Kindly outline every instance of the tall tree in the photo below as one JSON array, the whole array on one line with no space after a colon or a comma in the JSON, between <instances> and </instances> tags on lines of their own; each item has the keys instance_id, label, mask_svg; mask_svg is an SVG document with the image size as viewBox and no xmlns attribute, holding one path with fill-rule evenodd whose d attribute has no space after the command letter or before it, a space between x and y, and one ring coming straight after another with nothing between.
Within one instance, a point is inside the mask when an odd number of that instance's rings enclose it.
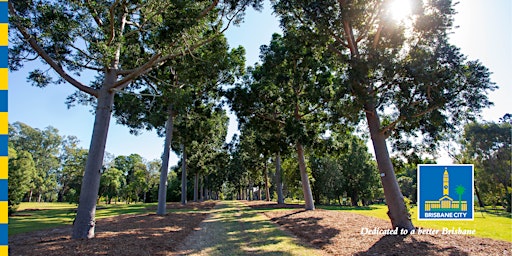
<instances>
[{"instance_id":1,"label":"tall tree","mask_svg":"<svg viewBox=\"0 0 512 256\"><path fill-rule=\"evenodd\" d=\"M35 164L30 153L26 151L21 150L17 151L14 148L10 147L8 149L8 166L9 170L8 187L8 209L9 215L15 212L19 204L22 200L25 194L30 191L30 186L32 178L36 175L36 169Z\"/></svg>"},{"instance_id":2,"label":"tall tree","mask_svg":"<svg viewBox=\"0 0 512 256\"><path fill-rule=\"evenodd\" d=\"M174 125L176 117L185 115L189 108L198 101L214 101L220 96L216 93L221 85L230 85L243 71L245 50L241 47L235 48L230 51L225 37L219 36L208 44L198 48L193 55L189 55L167 62L163 68L150 72L143 77L144 81L152 84L154 86L135 94L121 94L116 97L114 116L118 118L119 122L130 127L132 133L137 134L143 129L150 130L155 129L160 136L165 136L164 147L162 155L162 168L160 174L159 203L157 209L157 214L165 214L166 184L171 146L173 138ZM133 83L133 87L138 87L137 83Z\"/></svg>"},{"instance_id":3,"label":"tall tree","mask_svg":"<svg viewBox=\"0 0 512 256\"><path fill-rule=\"evenodd\" d=\"M122 187L125 186L125 178L122 171L116 168L108 168L102 175L100 181L100 185L99 196L104 196L106 203L110 204L113 198L116 197L119 199Z\"/></svg>"},{"instance_id":4,"label":"tall tree","mask_svg":"<svg viewBox=\"0 0 512 256\"><path fill-rule=\"evenodd\" d=\"M86 2L63 0L43 0L38 2L30 1L13 1L8 3L10 23L13 29L9 30L10 37L9 64L11 70L19 70L25 61L40 59L51 68L45 71L37 69L30 73L29 78L36 86L43 87L53 83L69 83L79 91L68 98L68 104L80 103L93 104L95 111L95 119L89 151L76 218L73 227L73 238L94 238L96 198L98 193L102 163L114 99L114 95L148 72L157 68L164 63L177 57L192 53L200 46L208 43L218 36L233 22L240 22L244 10L250 5L257 8L261 7L260 0L234 1L166 1L162 0L140 1L111 0ZM79 81L78 77L85 69L98 73L97 79L88 85L88 79ZM55 72L57 79L53 79L51 71ZM221 25L227 20L227 25Z\"/></svg>"},{"instance_id":5,"label":"tall tree","mask_svg":"<svg viewBox=\"0 0 512 256\"><path fill-rule=\"evenodd\" d=\"M50 198L53 194L54 190L57 186L57 173L60 165L59 162L59 157L62 139L56 128L50 126L42 130L30 127L29 125L20 122L16 122L9 126L9 141L13 148L18 151L26 151L30 153L35 164L36 173L31 181L31 188L29 192L28 199L30 202L34 193L38 196L37 202L41 201L45 195L49 194Z\"/></svg>"},{"instance_id":6,"label":"tall tree","mask_svg":"<svg viewBox=\"0 0 512 256\"><path fill-rule=\"evenodd\" d=\"M276 0L274 6L281 19L281 24L285 30L301 27L305 34L302 38L316 38L323 41L337 57L338 65L330 68L337 70L339 94L346 95L349 105L338 109L343 115L356 117L365 116L372 141L392 225L401 229L413 230L414 226L408 216L406 207L396 179L386 142L390 137L398 150L408 150L413 144L408 138L417 137L418 133L423 134L424 146L435 148L436 142L442 138L445 132L460 124L461 120L473 119L481 109L490 105L485 93L496 88L490 81L488 70L477 61L467 61L458 48L448 43L448 34L453 24L454 11L451 1L412 1L412 13L400 22L392 19L388 1L375 0L367 1L316 1Z\"/></svg>"},{"instance_id":7,"label":"tall tree","mask_svg":"<svg viewBox=\"0 0 512 256\"><path fill-rule=\"evenodd\" d=\"M480 123L474 123L466 124L462 139L462 158L467 161L475 164L475 185L480 194L499 194L498 198L502 198L501 202L505 207L508 212L512 212L512 198L511 194L512 186L512 179L510 170L512 169L512 124L506 122L496 123L492 122Z\"/></svg>"},{"instance_id":8,"label":"tall tree","mask_svg":"<svg viewBox=\"0 0 512 256\"><path fill-rule=\"evenodd\" d=\"M62 150L60 158L61 164L61 169L58 176L59 190L58 197L58 201L66 201L76 203L78 202L81 186L81 182L83 177L88 151L85 149L78 147L79 140L73 136L67 136L63 141L62 146Z\"/></svg>"},{"instance_id":9,"label":"tall tree","mask_svg":"<svg viewBox=\"0 0 512 256\"><path fill-rule=\"evenodd\" d=\"M273 122L275 126L282 126L288 143L294 145L297 155L306 209L311 210L315 209L305 160L304 145L311 144L313 138L318 135L323 115L328 103L333 99L332 76L327 66L330 57L321 45L309 41L304 41L299 31L290 30L283 36L274 34L269 45L261 47L261 59L263 63L250 70L252 75L231 91L232 105L239 116L259 120L255 122Z\"/></svg>"}]
</instances>

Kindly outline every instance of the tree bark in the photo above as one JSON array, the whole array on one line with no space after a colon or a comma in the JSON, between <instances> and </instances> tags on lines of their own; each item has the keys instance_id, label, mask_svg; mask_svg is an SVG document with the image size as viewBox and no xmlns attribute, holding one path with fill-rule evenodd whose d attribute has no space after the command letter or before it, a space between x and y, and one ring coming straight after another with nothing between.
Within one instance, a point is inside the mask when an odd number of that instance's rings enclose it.
<instances>
[{"instance_id":1,"label":"tree bark","mask_svg":"<svg viewBox=\"0 0 512 256\"><path fill-rule=\"evenodd\" d=\"M276 170L277 196L278 196L277 201L278 204L284 204L283 185L282 181L281 166L281 160L280 153L279 151L276 155Z\"/></svg>"},{"instance_id":2,"label":"tree bark","mask_svg":"<svg viewBox=\"0 0 512 256\"><path fill-rule=\"evenodd\" d=\"M477 197L478 201L480 207L485 209L485 206L482 200L481 199L478 188L477 187L476 185L475 187L475 193Z\"/></svg>"},{"instance_id":3,"label":"tree bark","mask_svg":"<svg viewBox=\"0 0 512 256\"><path fill-rule=\"evenodd\" d=\"M168 119L166 125L166 129L165 133L166 135L164 143L164 150L161 157L162 161L161 171L160 175L160 179L158 195L158 200L157 215L166 215L166 202L167 188L168 184L167 181L169 162L170 153L173 134L173 120L174 112L171 104L168 111Z\"/></svg>"},{"instance_id":4,"label":"tree bark","mask_svg":"<svg viewBox=\"0 0 512 256\"><path fill-rule=\"evenodd\" d=\"M301 178L302 187L305 201L305 209L308 210L315 210L314 201L312 195L309 178L307 172L306 168L304 152L303 145L299 142L297 142L296 145L298 157L299 167Z\"/></svg>"},{"instance_id":5,"label":"tree bark","mask_svg":"<svg viewBox=\"0 0 512 256\"><path fill-rule=\"evenodd\" d=\"M114 93L110 91L109 87L105 85L100 90L97 100L97 104L95 118L90 147L83 179L82 180L79 202L77 213L73 226L72 239L84 238L93 238L95 229L95 215L97 198L106 143L109 126L114 99ZM115 74L107 72L105 80L105 84L113 84L116 78Z\"/></svg>"},{"instance_id":6,"label":"tree bark","mask_svg":"<svg viewBox=\"0 0 512 256\"><path fill-rule=\"evenodd\" d=\"M194 202L198 202L199 183L199 176L197 172L196 172L194 176L194 187L193 200Z\"/></svg>"},{"instance_id":7,"label":"tree bark","mask_svg":"<svg viewBox=\"0 0 512 256\"><path fill-rule=\"evenodd\" d=\"M265 163L265 172L264 170L265 176L265 187L266 201L270 201L270 187L268 173L268 164L266 160Z\"/></svg>"},{"instance_id":8,"label":"tree bark","mask_svg":"<svg viewBox=\"0 0 512 256\"><path fill-rule=\"evenodd\" d=\"M187 203L187 179L186 160L187 160L186 149L184 145L185 144L181 144L182 154L182 168L181 187L181 204L186 205Z\"/></svg>"},{"instance_id":9,"label":"tree bark","mask_svg":"<svg viewBox=\"0 0 512 256\"><path fill-rule=\"evenodd\" d=\"M366 103L365 106L366 116L371 137L375 153L385 197L388 208L388 215L391 221L393 228L405 229L409 231L414 230L414 228L404 202L404 199L399 187L391 160L389 154L386 143L386 135L380 131L380 121L374 104L370 103Z\"/></svg>"}]
</instances>

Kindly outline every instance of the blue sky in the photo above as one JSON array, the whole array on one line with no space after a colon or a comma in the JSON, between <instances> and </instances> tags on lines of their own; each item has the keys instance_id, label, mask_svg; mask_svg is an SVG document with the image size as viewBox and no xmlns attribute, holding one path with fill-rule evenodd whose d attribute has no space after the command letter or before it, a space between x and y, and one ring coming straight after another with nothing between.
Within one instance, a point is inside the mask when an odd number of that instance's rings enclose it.
<instances>
[{"instance_id":1,"label":"blue sky","mask_svg":"<svg viewBox=\"0 0 512 256\"><path fill-rule=\"evenodd\" d=\"M478 59L493 72L492 79L501 88L489 95L495 106L483 111L483 119L492 121L496 121L506 113L512 113L512 80L509 75L512 64L512 9L512 1L504 0L461 0L456 7L458 13L455 18L455 24L460 27L455 29L451 39L469 59ZM65 105L66 97L74 92L74 88L68 84L51 85L43 89L31 86L26 79L28 72L36 67L42 66L39 60L26 65L23 70L9 73L9 122L21 121L33 127L42 129L50 125L58 129L61 135L73 135L78 137L81 142L81 146L85 148L89 147L94 118L89 107L77 106L70 109ZM226 35L231 46L243 45L247 53L247 65L252 65L258 61L259 51L259 46L269 43L272 33L280 31L277 18L273 17L268 2L263 12L249 11L246 16L245 22L238 27L231 27ZM145 132L141 135L137 136L130 135L128 129L118 124L112 118L107 142L106 151L115 155L128 155L136 152L148 160L159 158L163 147L163 139L158 137L155 132ZM229 137L237 130L235 117L231 114ZM171 159L171 165L177 163L177 157L173 155Z\"/></svg>"}]
</instances>

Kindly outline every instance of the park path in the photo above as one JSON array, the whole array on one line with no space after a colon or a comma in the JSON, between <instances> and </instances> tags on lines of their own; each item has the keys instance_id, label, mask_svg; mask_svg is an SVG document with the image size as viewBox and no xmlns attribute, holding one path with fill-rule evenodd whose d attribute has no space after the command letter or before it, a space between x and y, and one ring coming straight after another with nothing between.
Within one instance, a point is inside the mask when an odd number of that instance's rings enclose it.
<instances>
[{"instance_id":1,"label":"park path","mask_svg":"<svg viewBox=\"0 0 512 256\"><path fill-rule=\"evenodd\" d=\"M317 255L323 255L322 251L303 246L298 239L292 237L281 230L266 217L240 202L234 201L219 201L208 218L201 223L199 229L187 237L178 250L178 255L306 255L310 256Z\"/></svg>"}]
</instances>

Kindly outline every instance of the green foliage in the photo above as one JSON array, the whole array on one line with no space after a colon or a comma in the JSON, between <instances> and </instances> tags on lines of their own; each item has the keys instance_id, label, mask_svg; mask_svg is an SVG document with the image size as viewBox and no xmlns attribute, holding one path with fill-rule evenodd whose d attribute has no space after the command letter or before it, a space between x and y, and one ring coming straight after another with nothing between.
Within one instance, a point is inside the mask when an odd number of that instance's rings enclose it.
<instances>
[{"instance_id":1,"label":"green foliage","mask_svg":"<svg viewBox=\"0 0 512 256\"><path fill-rule=\"evenodd\" d=\"M30 188L33 194L38 196L38 201L45 200L55 200L55 189L57 186L57 173L60 165L59 156L62 139L56 128L50 126L42 130L33 128L26 124L20 122L16 122L9 125L9 143L13 149L20 152L23 151L30 153L35 165L36 173L30 181Z\"/></svg>"},{"instance_id":2,"label":"green foliage","mask_svg":"<svg viewBox=\"0 0 512 256\"><path fill-rule=\"evenodd\" d=\"M365 205L379 198L378 187L378 177L376 169L376 165L373 161L363 140L352 134L348 133L332 133L330 138L322 139L315 144L315 153L312 157L311 163L313 176L315 180L313 184L313 193L317 201L329 204L333 199L342 205L342 198L350 199L352 206L358 206L360 201Z\"/></svg>"},{"instance_id":3,"label":"green foliage","mask_svg":"<svg viewBox=\"0 0 512 256\"><path fill-rule=\"evenodd\" d=\"M412 148L424 150L435 150L435 145L452 131L454 127L459 126L465 121L474 119L482 109L491 105L486 94L497 88L490 80L490 71L477 61L468 61L458 48L448 43L448 36L453 24L454 11L451 1L416 1L413 13L401 22L392 20L384 2L375 0L369 1L311 1L281 0L274 2L274 9L281 19L281 23L285 31L301 31L303 37L312 38L316 45L328 44L335 60L334 65L329 65L329 69L336 70L335 89L342 99L349 99L333 106L334 113L347 118L362 117L361 112L363 107L381 117L380 131L390 137L396 150L404 152ZM423 142L416 139L418 134L423 134Z\"/></svg>"},{"instance_id":4,"label":"green foliage","mask_svg":"<svg viewBox=\"0 0 512 256\"><path fill-rule=\"evenodd\" d=\"M124 186L126 182L125 177L123 171L116 168L108 168L102 175L100 181L100 189L99 195L105 197L106 204L107 202L109 205L114 197L120 198L119 197L121 194L121 190L123 186Z\"/></svg>"},{"instance_id":5,"label":"green foliage","mask_svg":"<svg viewBox=\"0 0 512 256\"><path fill-rule=\"evenodd\" d=\"M15 212L18 206L27 192L30 190L31 181L36 174L35 164L30 153L22 150L17 151L9 146L8 151L9 158L8 161L9 176L8 181L8 209L9 215Z\"/></svg>"},{"instance_id":6,"label":"green foliage","mask_svg":"<svg viewBox=\"0 0 512 256\"><path fill-rule=\"evenodd\" d=\"M464 133L462 137L462 151L459 157L461 161L466 161L475 164L475 185L479 193L481 202L482 200L485 204L500 205L507 209L508 213L512 211L511 193L512 189L511 167L512 151L512 140L511 136L512 124L505 122L497 123L490 122L486 123L471 123L465 126Z\"/></svg>"},{"instance_id":7,"label":"green foliage","mask_svg":"<svg viewBox=\"0 0 512 256\"><path fill-rule=\"evenodd\" d=\"M61 163L61 168L57 175L57 179L60 186L57 201L61 202L65 201L69 202L78 203L80 194L83 175L88 154L88 150L78 147L78 139L73 136L68 136L63 142L62 146Z\"/></svg>"}]
</instances>

